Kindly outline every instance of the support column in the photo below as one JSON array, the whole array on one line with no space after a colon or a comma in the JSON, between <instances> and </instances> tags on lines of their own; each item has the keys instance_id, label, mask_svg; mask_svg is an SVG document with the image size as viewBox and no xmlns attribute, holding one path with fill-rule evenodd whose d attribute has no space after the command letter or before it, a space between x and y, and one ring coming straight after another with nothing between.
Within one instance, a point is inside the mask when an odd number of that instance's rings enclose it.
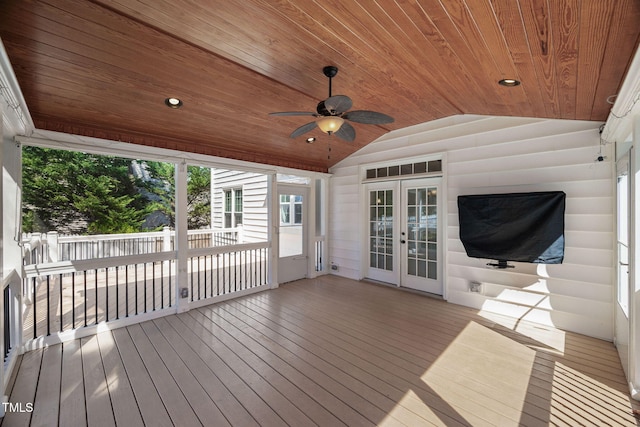
<instances>
[{"instance_id":1,"label":"support column","mask_svg":"<svg viewBox=\"0 0 640 427\"><path fill-rule=\"evenodd\" d=\"M632 398L640 401L640 252L637 247L640 242L640 116L635 116L633 120L632 145L630 165L630 174L631 198L629 202L631 207L631 220L629 226L630 239L629 244L629 276L630 280L629 317L629 385Z\"/></svg>"},{"instance_id":2,"label":"support column","mask_svg":"<svg viewBox=\"0 0 640 427\"><path fill-rule=\"evenodd\" d=\"M269 276L268 280L271 288L277 288L279 285L278 276L279 232L279 201L277 187L277 174L269 174L267 183L268 213L268 222L269 226L268 231L268 240L271 244L269 254L268 266L269 272Z\"/></svg>"},{"instance_id":3,"label":"support column","mask_svg":"<svg viewBox=\"0 0 640 427\"><path fill-rule=\"evenodd\" d=\"M175 165L175 249L177 255L176 266L176 284L175 288L176 292L177 312L183 312L189 310L190 292L188 282L188 229L187 218L188 214L187 209L187 163L184 161Z\"/></svg>"}]
</instances>

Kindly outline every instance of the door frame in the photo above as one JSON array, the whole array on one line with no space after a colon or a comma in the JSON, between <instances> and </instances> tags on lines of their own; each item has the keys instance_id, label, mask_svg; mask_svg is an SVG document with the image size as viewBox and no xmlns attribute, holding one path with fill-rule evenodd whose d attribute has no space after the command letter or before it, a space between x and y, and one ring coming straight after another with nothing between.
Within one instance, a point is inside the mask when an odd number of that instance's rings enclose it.
<instances>
[{"instance_id":1,"label":"door frame","mask_svg":"<svg viewBox=\"0 0 640 427\"><path fill-rule=\"evenodd\" d=\"M361 223L360 233L361 237L360 255L360 280L367 279L378 281L412 291L412 287L402 286L402 273L400 268L402 252L400 248L401 230L400 221L394 221L393 238L393 274L383 274L376 277L369 277L369 219L369 190L393 189L393 196L394 215L401 212L397 209L403 209L401 202L402 182L421 181L432 179L437 180L438 192L439 223L438 236L440 247L439 272L441 279L442 290L440 295L443 299L447 299L446 261L447 253L447 240L446 236L447 222L447 207L446 180L444 174L428 176L407 176L396 179L378 180L369 182L363 181L361 186L361 210L359 216Z\"/></svg>"},{"instance_id":2,"label":"door frame","mask_svg":"<svg viewBox=\"0 0 640 427\"><path fill-rule=\"evenodd\" d=\"M311 192L309 186L283 183L277 183L276 188L276 204L274 211L276 229L275 238L278 239L278 252L274 258L277 262L278 282L280 284L310 276L310 271L309 267L310 263L310 222L314 219L308 214L312 211L309 207L311 200ZM279 241L281 229L280 220L280 195L290 195L292 194L300 194L303 196L302 209L302 254L285 257L280 257L281 246ZM286 269L282 263L298 261L298 267L301 272L304 265L304 276L300 277L297 275L287 276Z\"/></svg>"}]
</instances>

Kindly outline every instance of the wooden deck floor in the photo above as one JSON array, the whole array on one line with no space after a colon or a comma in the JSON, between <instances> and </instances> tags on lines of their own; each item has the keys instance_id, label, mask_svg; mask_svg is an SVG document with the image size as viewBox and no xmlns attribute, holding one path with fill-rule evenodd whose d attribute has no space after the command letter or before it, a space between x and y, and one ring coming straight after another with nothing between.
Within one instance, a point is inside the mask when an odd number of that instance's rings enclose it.
<instances>
[{"instance_id":1,"label":"wooden deck floor","mask_svg":"<svg viewBox=\"0 0 640 427\"><path fill-rule=\"evenodd\" d=\"M2 426L224 426L388 425L393 426L443 425L448 426L638 425L616 352L611 343L532 324L480 315L477 311L395 289L328 276L296 282L272 290L27 353L22 358L9 390L11 402L24 410L6 413Z\"/></svg>"}]
</instances>

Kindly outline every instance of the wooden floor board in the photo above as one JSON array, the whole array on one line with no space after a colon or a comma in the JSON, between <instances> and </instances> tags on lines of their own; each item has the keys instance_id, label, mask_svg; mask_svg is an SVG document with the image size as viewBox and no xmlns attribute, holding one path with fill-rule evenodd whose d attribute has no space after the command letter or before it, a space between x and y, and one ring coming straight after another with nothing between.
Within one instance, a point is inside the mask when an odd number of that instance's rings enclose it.
<instances>
[{"instance_id":1,"label":"wooden floor board","mask_svg":"<svg viewBox=\"0 0 640 427\"><path fill-rule=\"evenodd\" d=\"M101 332L97 336L104 367L107 385L112 404L115 420L118 425L123 425L134 427L145 426L131 386L113 336L110 332Z\"/></svg>"},{"instance_id":2,"label":"wooden floor board","mask_svg":"<svg viewBox=\"0 0 640 427\"><path fill-rule=\"evenodd\" d=\"M60 401L60 389L62 362L62 343L48 347L43 350L43 355L41 363L41 370L38 382L38 386L34 404L34 410L31 421L31 426L46 427L50 425L50 420L58 420Z\"/></svg>"},{"instance_id":3,"label":"wooden floor board","mask_svg":"<svg viewBox=\"0 0 640 427\"><path fill-rule=\"evenodd\" d=\"M81 339L83 372L87 421L87 425L92 427L115 426L115 422L105 374L98 343L96 335L87 337Z\"/></svg>"},{"instance_id":4,"label":"wooden floor board","mask_svg":"<svg viewBox=\"0 0 640 427\"><path fill-rule=\"evenodd\" d=\"M69 426L82 425L86 422L86 408L81 346L79 340L74 340L62 344L62 367L60 391L60 401L59 424L62 426Z\"/></svg>"},{"instance_id":5,"label":"wooden floor board","mask_svg":"<svg viewBox=\"0 0 640 427\"><path fill-rule=\"evenodd\" d=\"M29 403L33 404L35 399L43 352L42 348L23 354L16 379L11 392L9 402L15 404L20 410L5 410L5 415L3 419L3 426L17 427L30 425L32 413L31 411L21 410Z\"/></svg>"},{"instance_id":6,"label":"wooden floor board","mask_svg":"<svg viewBox=\"0 0 640 427\"><path fill-rule=\"evenodd\" d=\"M615 347L609 342L451 304L444 301L389 287L324 275L316 279L293 282L274 289L29 352L20 357L8 391L14 410L7 411L1 426L210 426L399 426L567 426L585 425L640 426L631 411L639 405L631 400Z\"/></svg>"},{"instance_id":7,"label":"wooden floor board","mask_svg":"<svg viewBox=\"0 0 640 427\"><path fill-rule=\"evenodd\" d=\"M112 332L133 391L141 414L146 425L161 426L172 426L171 420L168 413L138 352L127 329L123 328Z\"/></svg>"}]
</instances>

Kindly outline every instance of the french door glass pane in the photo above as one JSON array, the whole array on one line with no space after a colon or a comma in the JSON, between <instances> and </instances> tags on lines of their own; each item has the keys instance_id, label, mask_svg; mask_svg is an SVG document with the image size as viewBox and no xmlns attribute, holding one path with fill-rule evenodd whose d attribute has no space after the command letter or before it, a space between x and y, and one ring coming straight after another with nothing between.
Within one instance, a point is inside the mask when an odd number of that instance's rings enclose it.
<instances>
[{"instance_id":1,"label":"french door glass pane","mask_svg":"<svg viewBox=\"0 0 640 427\"><path fill-rule=\"evenodd\" d=\"M437 280L437 188L431 187L407 188L407 213L406 218L408 235L407 242L407 271L409 275Z\"/></svg>"},{"instance_id":2,"label":"french door glass pane","mask_svg":"<svg viewBox=\"0 0 640 427\"><path fill-rule=\"evenodd\" d=\"M369 213L370 267L389 271L393 270L393 190L375 190L370 192L369 199Z\"/></svg>"}]
</instances>

